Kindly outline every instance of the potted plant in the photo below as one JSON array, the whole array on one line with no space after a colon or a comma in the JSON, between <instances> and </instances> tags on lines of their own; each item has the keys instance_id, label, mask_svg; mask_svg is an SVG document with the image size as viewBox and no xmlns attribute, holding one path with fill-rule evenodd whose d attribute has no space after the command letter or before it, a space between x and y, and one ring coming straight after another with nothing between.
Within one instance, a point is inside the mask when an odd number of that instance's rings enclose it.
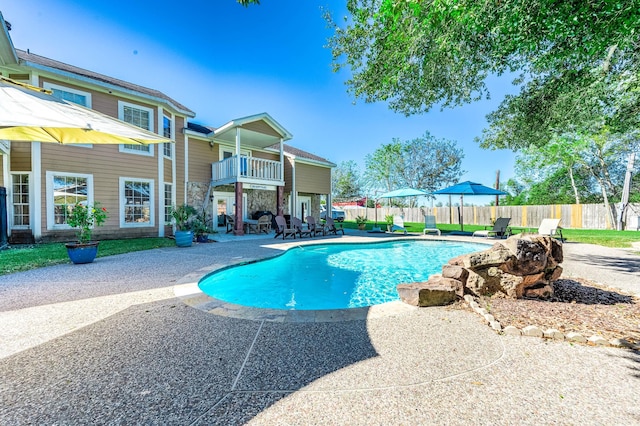
<instances>
[{"instance_id":1,"label":"potted plant","mask_svg":"<svg viewBox=\"0 0 640 426\"><path fill-rule=\"evenodd\" d=\"M387 231L391 231L393 223L393 215L387 215L385 216L385 220L387 227Z\"/></svg>"},{"instance_id":2,"label":"potted plant","mask_svg":"<svg viewBox=\"0 0 640 426\"><path fill-rule=\"evenodd\" d=\"M69 258L75 264L91 263L96 258L99 241L91 241L93 228L100 226L106 221L108 212L104 207L101 207L99 202L95 202L93 206L86 204L78 203L66 207L69 213L66 221L69 226L76 229L77 241L65 244Z\"/></svg>"},{"instance_id":3,"label":"potted plant","mask_svg":"<svg viewBox=\"0 0 640 426\"><path fill-rule=\"evenodd\" d=\"M367 218L364 216L358 216L354 218L356 222L359 230L365 230L366 226Z\"/></svg>"},{"instance_id":4,"label":"potted plant","mask_svg":"<svg viewBox=\"0 0 640 426\"><path fill-rule=\"evenodd\" d=\"M214 233L218 231L213 230L212 223L212 219L207 216L207 212L203 209L193 218L192 223L192 229L197 242L201 243L205 243L209 241L208 234Z\"/></svg>"},{"instance_id":5,"label":"potted plant","mask_svg":"<svg viewBox=\"0 0 640 426\"><path fill-rule=\"evenodd\" d=\"M187 204L183 204L172 208L171 215L174 220L175 228L174 235L177 247L190 247L192 244L194 235L192 226L193 227L194 218L197 216L197 212L195 208Z\"/></svg>"}]
</instances>

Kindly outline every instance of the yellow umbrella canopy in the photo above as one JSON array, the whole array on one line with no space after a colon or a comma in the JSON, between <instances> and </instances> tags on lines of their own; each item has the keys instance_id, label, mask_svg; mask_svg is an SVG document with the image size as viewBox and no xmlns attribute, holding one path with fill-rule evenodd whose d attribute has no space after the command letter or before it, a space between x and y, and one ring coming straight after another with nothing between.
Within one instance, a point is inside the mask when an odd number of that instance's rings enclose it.
<instances>
[{"instance_id":1,"label":"yellow umbrella canopy","mask_svg":"<svg viewBox=\"0 0 640 426\"><path fill-rule=\"evenodd\" d=\"M0 140L49 142L64 144L147 144L171 142L171 140L88 108L58 99L51 95L49 91L13 81L0 76Z\"/></svg>"}]
</instances>

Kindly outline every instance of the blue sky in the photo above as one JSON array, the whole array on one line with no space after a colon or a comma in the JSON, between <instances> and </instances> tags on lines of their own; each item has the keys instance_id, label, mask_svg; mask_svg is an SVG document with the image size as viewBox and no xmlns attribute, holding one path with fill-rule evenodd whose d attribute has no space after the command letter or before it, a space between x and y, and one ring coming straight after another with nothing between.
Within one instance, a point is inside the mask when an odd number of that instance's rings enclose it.
<instances>
[{"instance_id":1,"label":"blue sky","mask_svg":"<svg viewBox=\"0 0 640 426\"><path fill-rule=\"evenodd\" d=\"M333 73L331 69L331 52L324 47L331 33L322 17L321 6L340 17L346 14L345 0L262 0L262 5L244 8L232 0L184 0L180 2L137 0L88 1L84 0L3 0L0 9L5 19L12 24L11 36L15 46L50 58L162 91L196 112L195 122L216 127L236 118L266 112L295 135L290 144L338 163L353 159L364 168L364 156L396 138L407 141L421 136L427 131L437 137L455 141L464 151L462 180L471 180L492 186L499 168L502 182L513 176L514 154L510 151L489 151L480 149L473 140L486 125L485 116L497 106L505 94L515 92L508 79L494 80L489 84L493 99L443 111L437 109L426 114L409 117L390 111L385 103L367 104L348 96L344 82L348 77L347 72ZM470 198L464 202L482 203Z\"/></svg>"}]
</instances>

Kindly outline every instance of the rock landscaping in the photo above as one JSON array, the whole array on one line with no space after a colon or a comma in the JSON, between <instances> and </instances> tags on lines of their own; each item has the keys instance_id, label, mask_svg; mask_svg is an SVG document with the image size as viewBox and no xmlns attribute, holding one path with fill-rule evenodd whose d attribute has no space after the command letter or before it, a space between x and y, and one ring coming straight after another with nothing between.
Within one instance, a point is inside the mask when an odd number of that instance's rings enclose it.
<instances>
[{"instance_id":1,"label":"rock landscaping","mask_svg":"<svg viewBox=\"0 0 640 426\"><path fill-rule=\"evenodd\" d=\"M458 257L450 260L442 269L442 274L433 275L427 282L398 285L398 292L402 301L415 306L430 306L451 304L463 297L468 307L477 313L493 329L506 335L521 335L593 345L640 348L640 303L636 297L601 288L591 282L561 279L563 255L561 243L550 237L531 236L521 237L515 236L495 244L487 250Z\"/></svg>"}]
</instances>

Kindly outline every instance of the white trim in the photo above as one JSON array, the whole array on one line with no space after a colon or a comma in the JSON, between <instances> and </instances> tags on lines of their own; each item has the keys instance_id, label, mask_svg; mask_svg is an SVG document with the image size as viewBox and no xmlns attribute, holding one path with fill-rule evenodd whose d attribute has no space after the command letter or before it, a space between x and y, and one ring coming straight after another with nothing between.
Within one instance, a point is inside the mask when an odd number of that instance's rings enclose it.
<instances>
[{"instance_id":1,"label":"white trim","mask_svg":"<svg viewBox=\"0 0 640 426\"><path fill-rule=\"evenodd\" d=\"M28 60L23 63L27 67L34 69L35 78L32 77L32 81L31 85L38 86L38 75L36 70L44 71L43 75L58 79L62 76L76 80L81 83L104 89L106 93L118 92L127 97L142 98L153 101L151 102L165 104L171 107L182 115L189 117L195 117L195 113L187 109L179 107L174 103L175 101L147 94L110 83L104 82L92 77L88 77L67 71L65 71L43 65Z\"/></svg>"},{"instance_id":2,"label":"white trim","mask_svg":"<svg viewBox=\"0 0 640 426\"><path fill-rule=\"evenodd\" d=\"M158 223L161 224L158 228L158 237L164 237L165 221L164 215L165 209L164 198L164 184L160 184L157 189L158 209ZM164 161L166 157L164 155L164 146L158 149L158 173L157 182L164 182ZM163 109L160 105L158 108L158 129L164 129L164 114Z\"/></svg>"},{"instance_id":3,"label":"white trim","mask_svg":"<svg viewBox=\"0 0 640 426\"><path fill-rule=\"evenodd\" d=\"M90 206L94 204L94 183L92 174L67 172L63 171L46 171L46 195L46 214L47 230L63 230L72 229L68 224L55 224L54 199L53 176L59 176L79 177L87 179L87 202ZM40 197L34 197L36 200ZM37 200L33 203L36 204Z\"/></svg>"},{"instance_id":4,"label":"white trim","mask_svg":"<svg viewBox=\"0 0 640 426\"><path fill-rule=\"evenodd\" d=\"M127 122L124 119L124 108L129 107L133 109L137 109L143 111L147 111L149 114L149 128L142 128L149 131L153 133L154 113L154 109L146 107L136 104L118 100L118 119ZM119 152L124 153L154 157L154 151L153 144L143 145L148 148L148 151L144 151L129 149L123 144L119 144Z\"/></svg>"},{"instance_id":5,"label":"white trim","mask_svg":"<svg viewBox=\"0 0 640 426\"><path fill-rule=\"evenodd\" d=\"M42 235L42 179L41 181L42 173L41 142L31 142L31 170L33 174L32 184L33 194L33 203L32 222L31 227L34 238L37 241Z\"/></svg>"},{"instance_id":6,"label":"white trim","mask_svg":"<svg viewBox=\"0 0 640 426\"><path fill-rule=\"evenodd\" d=\"M10 171L7 180L3 181L8 183L6 187L7 193L6 207L7 209L7 229L9 236L11 233L11 229L32 229L33 212L32 207L34 196L33 191L33 174L29 171ZM14 220L14 202L13 179L14 175L27 175L29 180L29 187L28 185L29 197L28 204L30 211L29 220L30 224L28 226L20 225L15 225Z\"/></svg>"},{"instance_id":7,"label":"white trim","mask_svg":"<svg viewBox=\"0 0 640 426\"><path fill-rule=\"evenodd\" d=\"M132 228L151 227L155 226L155 196L154 179L149 179L129 177L119 177L119 206L120 228ZM125 189L124 185L126 181L130 181L148 183L149 185L149 193L151 198L149 201L149 222L125 223L125 206L126 204Z\"/></svg>"},{"instance_id":8,"label":"white trim","mask_svg":"<svg viewBox=\"0 0 640 426\"><path fill-rule=\"evenodd\" d=\"M235 192L226 192L212 191L213 195L213 199L212 204L214 204L213 210L217 220L217 200L220 198L227 198L227 210L226 214L233 215L235 214ZM246 220L248 218L247 207L247 193L243 192L242 196L243 200L243 220Z\"/></svg>"},{"instance_id":9,"label":"white trim","mask_svg":"<svg viewBox=\"0 0 640 426\"><path fill-rule=\"evenodd\" d=\"M189 181L189 139L185 135L185 139L184 150L185 150L184 157L184 179L183 194L183 198L182 203L187 203L187 184Z\"/></svg>"}]
</instances>

